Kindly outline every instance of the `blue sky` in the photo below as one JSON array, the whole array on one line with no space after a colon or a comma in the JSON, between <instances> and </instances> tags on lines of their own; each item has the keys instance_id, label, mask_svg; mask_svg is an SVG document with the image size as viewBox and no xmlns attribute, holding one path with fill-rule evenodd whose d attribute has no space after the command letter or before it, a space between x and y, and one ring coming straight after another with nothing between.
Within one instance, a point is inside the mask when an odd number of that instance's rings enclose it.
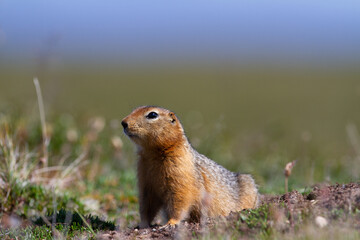
<instances>
[{"instance_id":1,"label":"blue sky","mask_svg":"<svg viewBox=\"0 0 360 240\"><path fill-rule=\"evenodd\" d=\"M299 59L324 59L328 58L349 59L360 59L360 1L306 0L302 1L269 1L265 0L253 1L196 1L192 0L174 1L150 1L141 0L122 1L64 0L58 1L46 0L21 1L17 0L0 0L0 56L24 56L33 57L40 52L49 50L60 57L90 57L128 59L132 60L151 59L181 59L204 58L232 59L265 58L281 57Z\"/></svg>"}]
</instances>

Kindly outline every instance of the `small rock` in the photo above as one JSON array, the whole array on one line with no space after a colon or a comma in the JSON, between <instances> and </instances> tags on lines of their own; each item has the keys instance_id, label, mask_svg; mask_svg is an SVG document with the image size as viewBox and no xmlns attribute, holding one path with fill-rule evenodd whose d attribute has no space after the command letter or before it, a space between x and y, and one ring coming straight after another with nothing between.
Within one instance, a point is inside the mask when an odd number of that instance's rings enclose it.
<instances>
[{"instance_id":1,"label":"small rock","mask_svg":"<svg viewBox=\"0 0 360 240\"><path fill-rule=\"evenodd\" d=\"M327 219L323 218L325 217L318 216L315 218L315 222L318 227L322 228L326 226L327 226L328 222Z\"/></svg>"}]
</instances>

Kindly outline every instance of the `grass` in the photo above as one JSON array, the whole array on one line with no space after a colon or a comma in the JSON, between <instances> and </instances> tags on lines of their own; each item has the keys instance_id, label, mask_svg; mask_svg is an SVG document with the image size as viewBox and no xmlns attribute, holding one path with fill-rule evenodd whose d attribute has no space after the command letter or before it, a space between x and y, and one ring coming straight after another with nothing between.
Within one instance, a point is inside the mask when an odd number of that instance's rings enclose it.
<instances>
[{"instance_id":1,"label":"grass","mask_svg":"<svg viewBox=\"0 0 360 240\"><path fill-rule=\"evenodd\" d=\"M122 144L113 144L113 136L123 136L114 134L110 124L102 123L102 118L93 118L87 121L87 127L76 127L78 124L67 116L60 116L56 117L48 123L51 136L51 140L49 144L49 166L45 167L41 165L42 141L36 141L41 135L41 129L38 124L9 115L2 115L1 153L1 182L4 186L1 190L1 218L15 216L19 217L17 225L10 228L2 228L1 233L5 239L10 239L16 236L21 236L25 239L51 238L56 236L60 236L70 239L74 237L84 236L95 239L98 232L115 228L122 229L136 226L139 222L135 167L133 159L132 147L126 139ZM272 225L272 211L270 205L263 205L259 209L243 211L231 223L219 223L219 228L231 233L231 238L237 238L243 236L244 228L250 229L257 238L266 239L277 236ZM283 172L285 157L275 153L266 159L276 163L274 168L264 168L260 165L255 163L258 172L265 180L271 183L260 186L261 192L284 193ZM213 132L206 141L199 142L197 147L210 156L214 158L223 154L227 156L232 148L230 143L234 140L222 141L224 139L233 139L220 129ZM219 230L205 235L194 235L198 238L215 238L221 236L223 230ZM303 180L299 176L289 176L290 189ZM311 190L309 186L298 189L303 195L307 195ZM334 210L331 216L343 216L341 212ZM231 163L232 158L230 154L223 164ZM77 135L75 139L68 131L75 131ZM92 159L85 165L81 163L86 159ZM68 156L62 156L65 148ZM76 165L72 159L80 159ZM297 171L298 166L294 166L293 173ZM271 179L273 175L277 176L278 180ZM85 157L75 158L85 153ZM28 220L33 223L27 225ZM71 186L67 183L72 180ZM304 219L308 218L305 213ZM54 219L54 210L56 214Z\"/></svg>"},{"instance_id":2,"label":"grass","mask_svg":"<svg viewBox=\"0 0 360 240\"><path fill-rule=\"evenodd\" d=\"M306 196L311 190L311 185L320 182L341 183L359 180L359 135L360 117L358 109L358 71L333 70L329 73L323 70L287 71L281 72L265 68L260 71L249 69L242 71L231 69L215 69L205 67L201 69L171 69L163 73L149 69L120 72L113 69L108 70L104 85L99 84L97 79L102 78L101 71L74 69L59 71L53 75L66 79L61 84L58 97L52 97L51 82L43 84L47 121L40 121L34 94L21 90L20 94L32 99L27 108L16 108L17 99L12 104L0 106L0 200L1 238L46 239L59 236L70 239L80 237L95 238L98 232L115 227L121 229L136 226L139 222L134 146L122 133L120 121L133 107L143 104L158 104L176 111L182 122L190 141L198 151L215 160L229 169L254 174L261 193L284 194L284 167L289 162L298 160L288 180L289 191L296 189ZM243 212L234 219L233 224L224 224L230 238L241 238L243 228L251 229L253 236L260 239L281 238L310 239L313 231L306 221L300 227L309 228L308 232L286 233L274 231L272 207L265 205L258 209ZM5 79L9 79L9 88L18 84L10 79L22 79L27 70L17 72L3 69L0 74ZM205 238L223 238L225 233L221 230L194 237ZM14 226L4 227L8 218L17 219ZM325 239L336 233L321 231L320 237ZM46 149L46 165L44 161L44 138L49 139ZM349 231L349 239L359 237L358 232ZM342 212L334 210L333 216L343 217ZM73 110L69 103L79 103ZM189 97L184 100L183 94L186 90ZM124 99L137 99L129 104ZM74 221L65 215L76 216ZM93 116L95 111L103 116ZM39 226L35 221L44 221ZM122 90L125 84L129 90ZM45 73L40 80L47 78ZM309 218L304 212L304 219ZM132 79L128 83L124 79ZM144 87L134 92L140 86ZM84 95L78 93L84 90Z\"/></svg>"},{"instance_id":3,"label":"grass","mask_svg":"<svg viewBox=\"0 0 360 240\"><path fill-rule=\"evenodd\" d=\"M50 165L42 161L43 155L42 141L36 146L32 145L30 138L37 135L38 128L34 127L31 134L27 129L12 124L18 120L12 121L6 116L1 116L0 121L1 130L0 141L0 168L1 186L0 193L1 197L0 214L2 225L1 230L2 238L10 239L14 236L21 236L25 239L36 239L40 237L59 236L71 237L76 232L88 232L93 237L97 236L94 231L115 229L115 223L103 221L97 216L83 215L93 210L88 208L86 201L82 200L78 190L85 186L81 175L83 170L86 155L90 156L91 147L89 142L95 140L98 129L91 127L87 133L93 138L78 146L82 151L76 159L66 164L67 157L52 155L48 155ZM60 141L54 141L54 145L48 148L56 151L56 145ZM65 215L71 216L65 221ZM54 160L60 160L56 165ZM56 211L56 218L52 217ZM24 224L28 227L23 228Z\"/></svg>"}]
</instances>

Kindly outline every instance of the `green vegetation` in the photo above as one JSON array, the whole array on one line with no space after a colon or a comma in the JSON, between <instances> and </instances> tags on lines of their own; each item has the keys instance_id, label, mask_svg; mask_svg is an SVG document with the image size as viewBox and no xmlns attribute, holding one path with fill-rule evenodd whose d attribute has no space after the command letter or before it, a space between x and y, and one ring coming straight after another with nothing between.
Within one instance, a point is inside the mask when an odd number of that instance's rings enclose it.
<instances>
[{"instance_id":1,"label":"green vegetation","mask_svg":"<svg viewBox=\"0 0 360 240\"><path fill-rule=\"evenodd\" d=\"M261 229L264 231L266 231L268 227L268 223L269 207L268 205L262 205L262 206L256 209L248 210L243 211L240 216L241 220L246 223L249 228L254 228L256 227Z\"/></svg>"},{"instance_id":2,"label":"green vegetation","mask_svg":"<svg viewBox=\"0 0 360 240\"><path fill-rule=\"evenodd\" d=\"M42 126L39 119L35 91L32 85L31 70L15 71L2 65L0 69L0 101L0 215L1 223L0 238L47 239L58 236L70 239L79 236L95 238L99 231L135 227L139 221L136 184L134 147L122 132L120 121L134 107L145 104L157 104L174 110L180 118L191 143L201 152L233 171L247 172L254 175L262 193L284 194L284 168L287 163L296 159L296 164L289 179L289 191L296 189L305 196L311 192L311 185L319 182L342 183L359 180L360 139L359 135L360 119L359 70L354 68L329 69L300 68L286 69L265 67L261 68L227 68L206 66L170 68L165 71L155 68L146 67L127 70L101 67L88 69L77 67L42 72L39 76L45 101L47 136L50 140L47 147L48 155L45 160ZM286 238L290 235L273 232L270 205L264 205L258 209L241 212L234 221L234 225L225 228L233 238L241 237L243 228L252 229L257 237L262 239L272 237ZM332 216L343 217L343 210L333 210ZM224 233L219 230L219 234L212 232L209 237L220 236ZM311 235L295 236L301 239L308 239ZM9 218L16 221L6 224ZM48 80L55 78L62 79L57 81Z\"/></svg>"},{"instance_id":3,"label":"green vegetation","mask_svg":"<svg viewBox=\"0 0 360 240\"><path fill-rule=\"evenodd\" d=\"M61 209L61 210L55 213L54 212L50 213L44 218L40 217L33 221L34 223L35 224L40 226L42 225L46 225L47 221L49 223L53 221L55 225L63 225L65 224L71 227L74 226L88 227L94 230L115 230L115 226L113 222L109 222L103 221L96 216L96 217L89 215L84 217L80 214L76 212L76 213L71 212L64 209ZM85 222L86 222L90 225L88 226ZM84 222L83 219L87 220Z\"/></svg>"}]
</instances>

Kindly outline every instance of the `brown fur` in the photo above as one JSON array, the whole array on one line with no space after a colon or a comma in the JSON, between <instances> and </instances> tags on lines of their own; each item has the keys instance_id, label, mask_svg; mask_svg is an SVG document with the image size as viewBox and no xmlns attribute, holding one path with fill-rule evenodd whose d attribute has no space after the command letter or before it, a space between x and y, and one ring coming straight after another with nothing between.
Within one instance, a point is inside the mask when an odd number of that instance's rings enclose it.
<instances>
[{"instance_id":1,"label":"brown fur","mask_svg":"<svg viewBox=\"0 0 360 240\"><path fill-rule=\"evenodd\" d=\"M241 175L230 172L206 157L196 152L189 143L184 133L182 125L173 112L159 107L145 106L136 109L122 121L124 131L137 146L139 158L137 168L141 220L140 227L148 227L160 209L163 209L168 219L168 225L175 225L188 216L195 221L199 221L202 214L207 214L211 216L227 215L232 211L239 211L246 208L252 208L257 206L258 196L256 185L250 175ZM159 116L153 120L147 117L150 112L156 112Z\"/></svg>"}]
</instances>

